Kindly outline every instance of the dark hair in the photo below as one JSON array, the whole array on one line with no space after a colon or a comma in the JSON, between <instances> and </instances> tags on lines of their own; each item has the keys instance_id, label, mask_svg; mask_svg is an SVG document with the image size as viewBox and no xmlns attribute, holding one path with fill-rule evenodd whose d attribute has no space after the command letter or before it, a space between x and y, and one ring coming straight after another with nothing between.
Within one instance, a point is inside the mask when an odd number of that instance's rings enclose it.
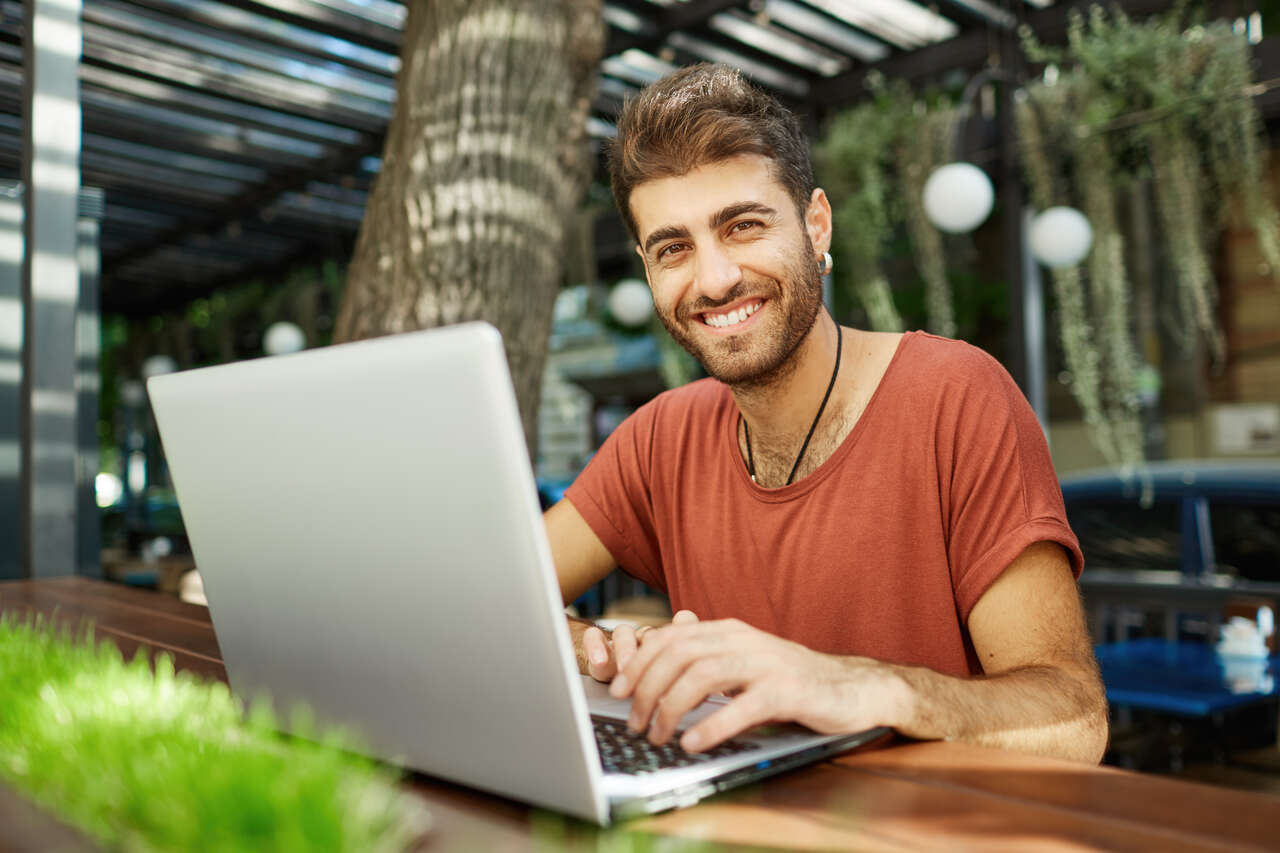
<instances>
[{"instance_id":1,"label":"dark hair","mask_svg":"<svg viewBox=\"0 0 1280 853\"><path fill-rule=\"evenodd\" d=\"M651 84L625 102L617 123L617 136L607 148L607 157L613 195L633 239L640 240L628 200L635 187L645 181L682 175L702 165L746 154L757 154L773 160L779 179L803 216L814 186L807 138L795 116L771 96L746 81L738 71L722 64L701 63L681 69Z\"/></svg>"}]
</instances>

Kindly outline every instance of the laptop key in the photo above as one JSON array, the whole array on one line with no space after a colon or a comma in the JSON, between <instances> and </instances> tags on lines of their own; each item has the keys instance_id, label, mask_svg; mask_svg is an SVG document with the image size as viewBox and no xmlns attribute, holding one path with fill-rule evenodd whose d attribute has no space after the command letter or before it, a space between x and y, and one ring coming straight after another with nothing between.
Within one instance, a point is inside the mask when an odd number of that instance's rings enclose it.
<instances>
[{"instance_id":1,"label":"laptop key","mask_svg":"<svg viewBox=\"0 0 1280 853\"><path fill-rule=\"evenodd\" d=\"M629 732L625 721L593 714L592 719L598 749L605 772L639 775L675 767L686 767L711 759L739 753L759 748L757 744L732 739L707 752L688 753L677 744L679 732L664 746L654 746L643 735Z\"/></svg>"}]
</instances>

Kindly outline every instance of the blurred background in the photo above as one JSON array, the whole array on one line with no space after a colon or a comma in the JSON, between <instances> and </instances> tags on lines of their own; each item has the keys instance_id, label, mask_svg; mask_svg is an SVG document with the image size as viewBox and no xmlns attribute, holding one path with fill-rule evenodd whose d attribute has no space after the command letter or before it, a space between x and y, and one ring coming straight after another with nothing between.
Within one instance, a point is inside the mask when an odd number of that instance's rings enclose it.
<instances>
[{"instance_id":1,"label":"blurred background","mask_svg":"<svg viewBox=\"0 0 1280 853\"><path fill-rule=\"evenodd\" d=\"M197 574L142 383L152 375L470 319L488 319L504 332L543 505L553 504L615 426L655 394L703 375L657 324L642 269L611 199L600 153L624 98L671 70L700 60L732 64L795 110L810 133L818 179L836 207L835 273L825 282L827 304L842 323L881 330L924 329L980 345L1007 366L1040 416L1088 564L1081 587L1114 713L1110 763L1262 790L1280 790L1274 617L1280 594L1280 166L1271 155L1280 121L1280 9L1270 2L1122 0L1104 9L1065 0L568 0L407 4L368 0L11 0L0 2L0 579L83 574L200 599ZM617 572L573 605L585 617L662 618L663 597Z\"/></svg>"}]
</instances>

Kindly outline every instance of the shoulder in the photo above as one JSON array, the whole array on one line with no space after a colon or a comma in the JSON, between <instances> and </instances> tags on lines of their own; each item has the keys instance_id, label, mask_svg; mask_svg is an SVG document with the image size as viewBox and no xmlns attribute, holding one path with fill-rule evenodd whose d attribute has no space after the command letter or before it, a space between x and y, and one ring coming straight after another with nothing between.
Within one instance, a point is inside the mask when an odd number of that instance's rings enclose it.
<instances>
[{"instance_id":1,"label":"shoulder","mask_svg":"<svg viewBox=\"0 0 1280 853\"><path fill-rule=\"evenodd\" d=\"M1014 402L1013 397L1020 397L1021 393L1006 369L989 353L967 342L940 337L923 332L912 332L905 336L895 364L900 388L909 388L931 400L935 405L965 401L971 404L982 402L990 404Z\"/></svg>"},{"instance_id":2,"label":"shoulder","mask_svg":"<svg viewBox=\"0 0 1280 853\"><path fill-rule=\"evenodd\" d=\"M901 356L905 367L915 372L932 375L938 379L982 380L989 381L1008 375L1003 366L987 352L967 342L941 337L921 331L907 333L903 342Z\"/></svg>"}]
</instances>

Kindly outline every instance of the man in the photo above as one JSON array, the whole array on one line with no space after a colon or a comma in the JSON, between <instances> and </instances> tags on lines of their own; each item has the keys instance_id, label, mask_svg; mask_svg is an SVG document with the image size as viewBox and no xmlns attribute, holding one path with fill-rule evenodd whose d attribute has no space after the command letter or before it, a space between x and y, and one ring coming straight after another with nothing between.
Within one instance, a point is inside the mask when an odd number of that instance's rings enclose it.
<instances>
[{"instance_id":1,"label":"man","mask_svg":"<svg viewBox=\"0 0 1280 853\"><path fill-rule=\"evenodd\" d=\"M564 599L571 601L617 566L667 592L679 613L670 625L639 633L623 627L608 640L599 629L571 623L583 669L632 702L631 727L660 744L671 740L684 713L715 692L734 697L723 708L679 736L682 748L703 751L754 725L784 719L830 734L887 724L912 737L953 739L1098 762L1107 743L1106 707L1074 583L1082 564L1039 425L1015 385L993 359L971 346L923 334L879 334L839 327L821 305L821 276L830 266L831 210L823 190L814 188L805 138L792 114L726 67L702 65L681 70L655 83L625 105L609 160L614 197L636 241L662 323L713 377L658 396L619 427L545 520Z\"/></svg>"}]
</instances>

